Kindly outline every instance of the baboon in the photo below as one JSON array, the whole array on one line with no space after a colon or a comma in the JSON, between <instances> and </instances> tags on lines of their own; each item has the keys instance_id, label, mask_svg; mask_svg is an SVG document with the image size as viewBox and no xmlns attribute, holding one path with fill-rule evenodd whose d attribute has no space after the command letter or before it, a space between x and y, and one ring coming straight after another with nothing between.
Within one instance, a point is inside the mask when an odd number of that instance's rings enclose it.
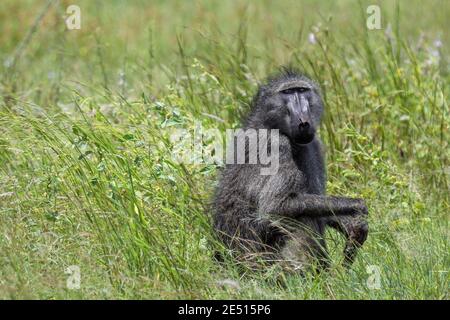
<instances>
[{"instance_id":1,"label":"baboon","mask_svg":"<svg viewBox=\"0 0 450 320\"><path fill-rule=\"evenodd\" d=\"M346 238L343 261L348 266L352 263L359 247L365 242L368 232L366 217L368 213L364 200L325 195L326 175L322 147L316 133L324 109L319 86L306 76L294 69L285 68L276 75L268 78L264 84L260 86L253 100L250 112L242 123L243 129L279 129L279 166L277 172L271 175L260 175L261 164L226 164L220 176L213 202L213 226L222 241L242 258L253 261L252 257L264 257L263 261L279 263L290 270L298 270L302 271L309 269L321 270L329 266L326 244L323 237L326 227L332 227L342 233ZM245 148L247 160L250 147Z\"/></svg>"}]
</instances>

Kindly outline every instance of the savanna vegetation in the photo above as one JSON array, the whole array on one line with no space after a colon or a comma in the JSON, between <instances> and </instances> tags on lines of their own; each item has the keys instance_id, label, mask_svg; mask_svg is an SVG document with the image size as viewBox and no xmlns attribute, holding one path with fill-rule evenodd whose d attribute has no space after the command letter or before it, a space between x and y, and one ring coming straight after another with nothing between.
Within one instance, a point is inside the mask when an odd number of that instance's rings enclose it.
<instances>
[{"instance_id":1,"label":"savanna vegetation","mask_svg":"<svg viewBox=\"0 0 450 320\"><path fill-rule=\"evenodd\" d=\"M113 299L223 298L310 299L449 299L449 216L450 132L449 97L450 1L161 1L58 1L4 0L0 1L0 247L0 297L6 299ZM327 148L328 193L366 198L369 209L370 235L351 270L341 268L343 240L335 231L328 232L333 262L330 272L304 277L289 275L281 285L277 268L270 268L261 272L244 272L231 258L221 265L213 258L214 250L222 250L213 235L207 208L221 164L192 164L173 161L177 146L169 138L175 129L219 128L224 135L226 129L238 126L240 117L246 113L258 83L282 65L290 64L306 72L322 85L327 111L320 133ZM69 31L65 23L66 8L75 3L81 10L81 29ZM373 3L381 8L381 30L368 30L366 8ZM81 275L79 287L69 286L77 269Z\"/></svg>"}]
</instances>

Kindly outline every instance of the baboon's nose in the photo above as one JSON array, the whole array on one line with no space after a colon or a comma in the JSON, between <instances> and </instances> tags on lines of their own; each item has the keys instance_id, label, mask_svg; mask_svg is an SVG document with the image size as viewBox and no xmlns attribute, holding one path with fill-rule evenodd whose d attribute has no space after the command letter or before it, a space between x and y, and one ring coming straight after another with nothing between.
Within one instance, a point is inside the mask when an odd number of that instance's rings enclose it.
<instances>
[{"instance_id":1,"label":"baboon's nose","mask_svg":"<svg viewBox=\"0 0 450 320\"><path fill-rule=\"evenodd\" d=\"M300 130L305 130L309 129L310 125L309 122L300 122L299 127Z\"/></svg>"}]
</instances>

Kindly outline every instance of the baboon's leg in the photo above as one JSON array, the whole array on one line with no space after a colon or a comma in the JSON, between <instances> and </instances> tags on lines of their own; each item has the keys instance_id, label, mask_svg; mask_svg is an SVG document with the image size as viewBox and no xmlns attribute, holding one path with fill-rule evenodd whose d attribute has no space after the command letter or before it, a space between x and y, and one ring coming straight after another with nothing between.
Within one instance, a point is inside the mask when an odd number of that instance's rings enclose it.
<instances>
[{"instance_id":1,"label":"baboon's leg","mask_svg":"<svg viewBox=\"0 0 450 320\"><path fill-rule=\"evenodd\" d=\"M285 244L280 252L283 261L283 265L289 270L296 271L303 271L310 270L319 271L328 268L329 264L329 260L325 240L323 237L324 231L326 225L324 221L316 219L303 219L302 223L297 221L295 228L290 224L290 231L286 239Z\"/></svg>"},{"instance_id":2,"label":"baboon's leg","mask_svg":"<svg viewBox=\"0 0 450 320\"><path fill-rule=\"evenodd\" d=\"M329 264L329 260L324 241L318 241L317 239L313 239L300 232L300 233L295 234L286 241L285 245L280 252L281 264L285 270L294 272L317 271L328 268Z\"/></svg>"}]
</instances>

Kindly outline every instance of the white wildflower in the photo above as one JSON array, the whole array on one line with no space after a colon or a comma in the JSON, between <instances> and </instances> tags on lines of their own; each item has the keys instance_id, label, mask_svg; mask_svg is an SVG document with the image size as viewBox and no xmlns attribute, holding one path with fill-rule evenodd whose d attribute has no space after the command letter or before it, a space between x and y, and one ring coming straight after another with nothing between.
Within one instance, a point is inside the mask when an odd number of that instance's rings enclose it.
<instances>
[{"instance_id":1,"label":"white wildflower","mask_svg":"<svg viewBox=\"0 0 450 320\"><path fill-rule=\"evenodd\" d=\"M316 44L317 41L316 40L315 34L313 33L309 33L308 38L309 43L312 44Z\"/></svg>"}]
</instances>

